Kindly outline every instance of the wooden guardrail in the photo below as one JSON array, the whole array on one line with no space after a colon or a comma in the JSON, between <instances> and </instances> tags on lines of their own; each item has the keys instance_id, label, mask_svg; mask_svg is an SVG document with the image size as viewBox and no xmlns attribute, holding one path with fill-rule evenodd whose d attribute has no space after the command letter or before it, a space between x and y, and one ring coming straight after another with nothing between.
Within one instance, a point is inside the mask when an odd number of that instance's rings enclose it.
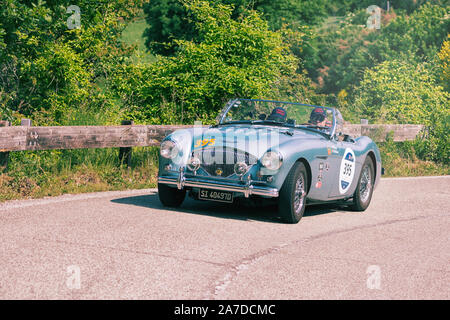
<instances>
[{"instance_id":1,"label":"wooden guardrail","mask_svg":"<svg viewBox=\"0 0 450 320\"><path fill-rule=\"evenodd\" d=\"M362 136L368 136L372 138L375 142L381 142L386 141L389 135L392 135L393 142L397 142L414 140L418 135L421 132L425 129L425 125L401 124L344 124L344 131L345 133L355 137Z\"/></svg>"},{"instance_id":2,"label":"wooden guardrail","mask_svg":"<svg viewBox=\"0 0 450 320\"><path fill-rule=\"evenodd\" d=\"M122 125L120 126L71 126L49 127L15 126L10 126L0 127L0 152L11 151L40 150L63 149L101 148L151 146L158 145L165 136L174 130L188 126L134 125Z\"/></svg>"},{"instance_id":3,"label":"wooden guardrail","mask_svg":"<svg viewBox=\"0 0 450 320\"><path fill-rule=\"evenodd\" d=\"M37 150L64 149L99 148L110 148L117 147L121 148L119 154L120 161L129 163L131 155L131 147L159 145L161 140L168 134L176 129L192 127L188 125L135 125L130 121L123 121L121 126L71 126L49 127L33 127L30 120L24 119L21 126L11 126L5 121L0 121L0 166L7 166L8 152L14 151ZM400 141L413 140L425 126L419 125L377 125L345 124L344 131L352 136L369 135L376 141L385 141L387 135L393 133L393 141Z\"/></svg>"}]
</instances>

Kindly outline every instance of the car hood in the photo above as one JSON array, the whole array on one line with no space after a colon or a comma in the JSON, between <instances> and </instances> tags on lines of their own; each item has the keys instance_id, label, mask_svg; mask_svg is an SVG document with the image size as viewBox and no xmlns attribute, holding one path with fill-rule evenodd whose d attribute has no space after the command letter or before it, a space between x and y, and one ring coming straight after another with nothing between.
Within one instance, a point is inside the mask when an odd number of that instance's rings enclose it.
<instances>
[{"instance_id":1,"label":"car hood","mask_svg":"<svg viewBox=\"0 0 450 320\"><path fill-rule=\"evenodd\" d=\"M283 145L294 140L301 144L301 140L310 139L319 139L323 136L319 133L306 130L288 128L286 127L263 126L251 125L234 125L230 126L208 127L197 127L177 130L168 137L178 142L185 155L189 155L194 151L201 150L205 148L235 148L247 152L259 159L266 151L270 149L274 150L281 149Z\"/></svg>"}]
</instances>

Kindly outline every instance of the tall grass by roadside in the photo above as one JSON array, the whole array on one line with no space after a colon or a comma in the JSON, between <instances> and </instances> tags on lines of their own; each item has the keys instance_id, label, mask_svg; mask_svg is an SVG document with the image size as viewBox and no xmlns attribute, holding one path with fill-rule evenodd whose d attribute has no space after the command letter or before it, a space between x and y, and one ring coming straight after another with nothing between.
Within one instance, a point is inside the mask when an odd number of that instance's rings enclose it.
<instances>
[{"instance_id":1,"label":"tall grass by roadside","mask_svg":"<svg viewBox=\"0 0 450 320\"><path fill-rule=\"evenodd\" d=\"M385 169L385 177L404 177L421 176L444 175L450 175L450 167L449 165L432 161L428 161L418 158L417 153L414 147L414 143L410 141L400 142L395 142L389 141L387 142L377 143L380 150L382 161L382 165Z\"/></svg>"},{"instance_id":2,"label":"tall grass by roadside","mask_svg":"<svg viewBox=\"0 0 450 320\"><path fill-rule=\"evenodd\" d=\"M15 199L38 198L49 196L55 196L70 193L77 193L146 188L155 187L156 182L158 159L158 148L152 147L133 148L131 168L118 164L118 149L98 149L66 150L14 152L10 154L10 161L8 171L0 175L0 201Z\"/></svg>"}]
</instances>

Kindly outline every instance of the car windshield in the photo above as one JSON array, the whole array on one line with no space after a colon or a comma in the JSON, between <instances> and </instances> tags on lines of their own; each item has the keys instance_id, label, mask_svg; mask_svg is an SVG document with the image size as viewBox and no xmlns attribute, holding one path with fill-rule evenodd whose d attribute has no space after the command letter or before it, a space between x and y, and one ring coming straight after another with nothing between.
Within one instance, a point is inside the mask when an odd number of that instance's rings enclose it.
<instances>
[{"instance_id":1,"label":"car windshield","mask_svg":"<svg viewBox=\"0 0 450 320\"><path fill-rule=\"evenodd\" d=\"M332 108L295 103L264 100L242 99L237 99L229 102L224 109L218 119L220 125L243 123L268 125L301 128L307 128L317 130L327 134L331 134L334 126L333 112Z\"/></svg>"}]
</instances>

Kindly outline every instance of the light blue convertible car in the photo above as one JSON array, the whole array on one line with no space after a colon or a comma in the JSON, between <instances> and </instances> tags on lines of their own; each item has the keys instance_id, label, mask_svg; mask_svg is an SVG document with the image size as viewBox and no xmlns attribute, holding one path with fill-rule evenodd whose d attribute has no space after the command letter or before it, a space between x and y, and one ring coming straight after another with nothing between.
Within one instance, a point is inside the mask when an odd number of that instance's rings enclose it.
<instances>
[{"instance_id":1,"label":"light blue convertible car","mask_svg":"<svg viewBox=\"0 0 450 320\"><path fill-rule=\"evenodd\" d=\"M353 138L343 132L343 119L340 112L334 108L276 101L247 99L236 99L228 102L218 117L217 124L209 127L197 125L192 128L178 130L167 136L161 143L158 180L158 191L160 200L164 206L177 207L181 205L188 191L195 199L232 203L238 198L270 198L278 202L278 214L286 223L297 223L303 215L307 203L342 202L350 204L354 210L363 211L369 206L373 191L380 179L382 169L379 149L371 139L365 136Z\"/></svg>"}]
</instances>

